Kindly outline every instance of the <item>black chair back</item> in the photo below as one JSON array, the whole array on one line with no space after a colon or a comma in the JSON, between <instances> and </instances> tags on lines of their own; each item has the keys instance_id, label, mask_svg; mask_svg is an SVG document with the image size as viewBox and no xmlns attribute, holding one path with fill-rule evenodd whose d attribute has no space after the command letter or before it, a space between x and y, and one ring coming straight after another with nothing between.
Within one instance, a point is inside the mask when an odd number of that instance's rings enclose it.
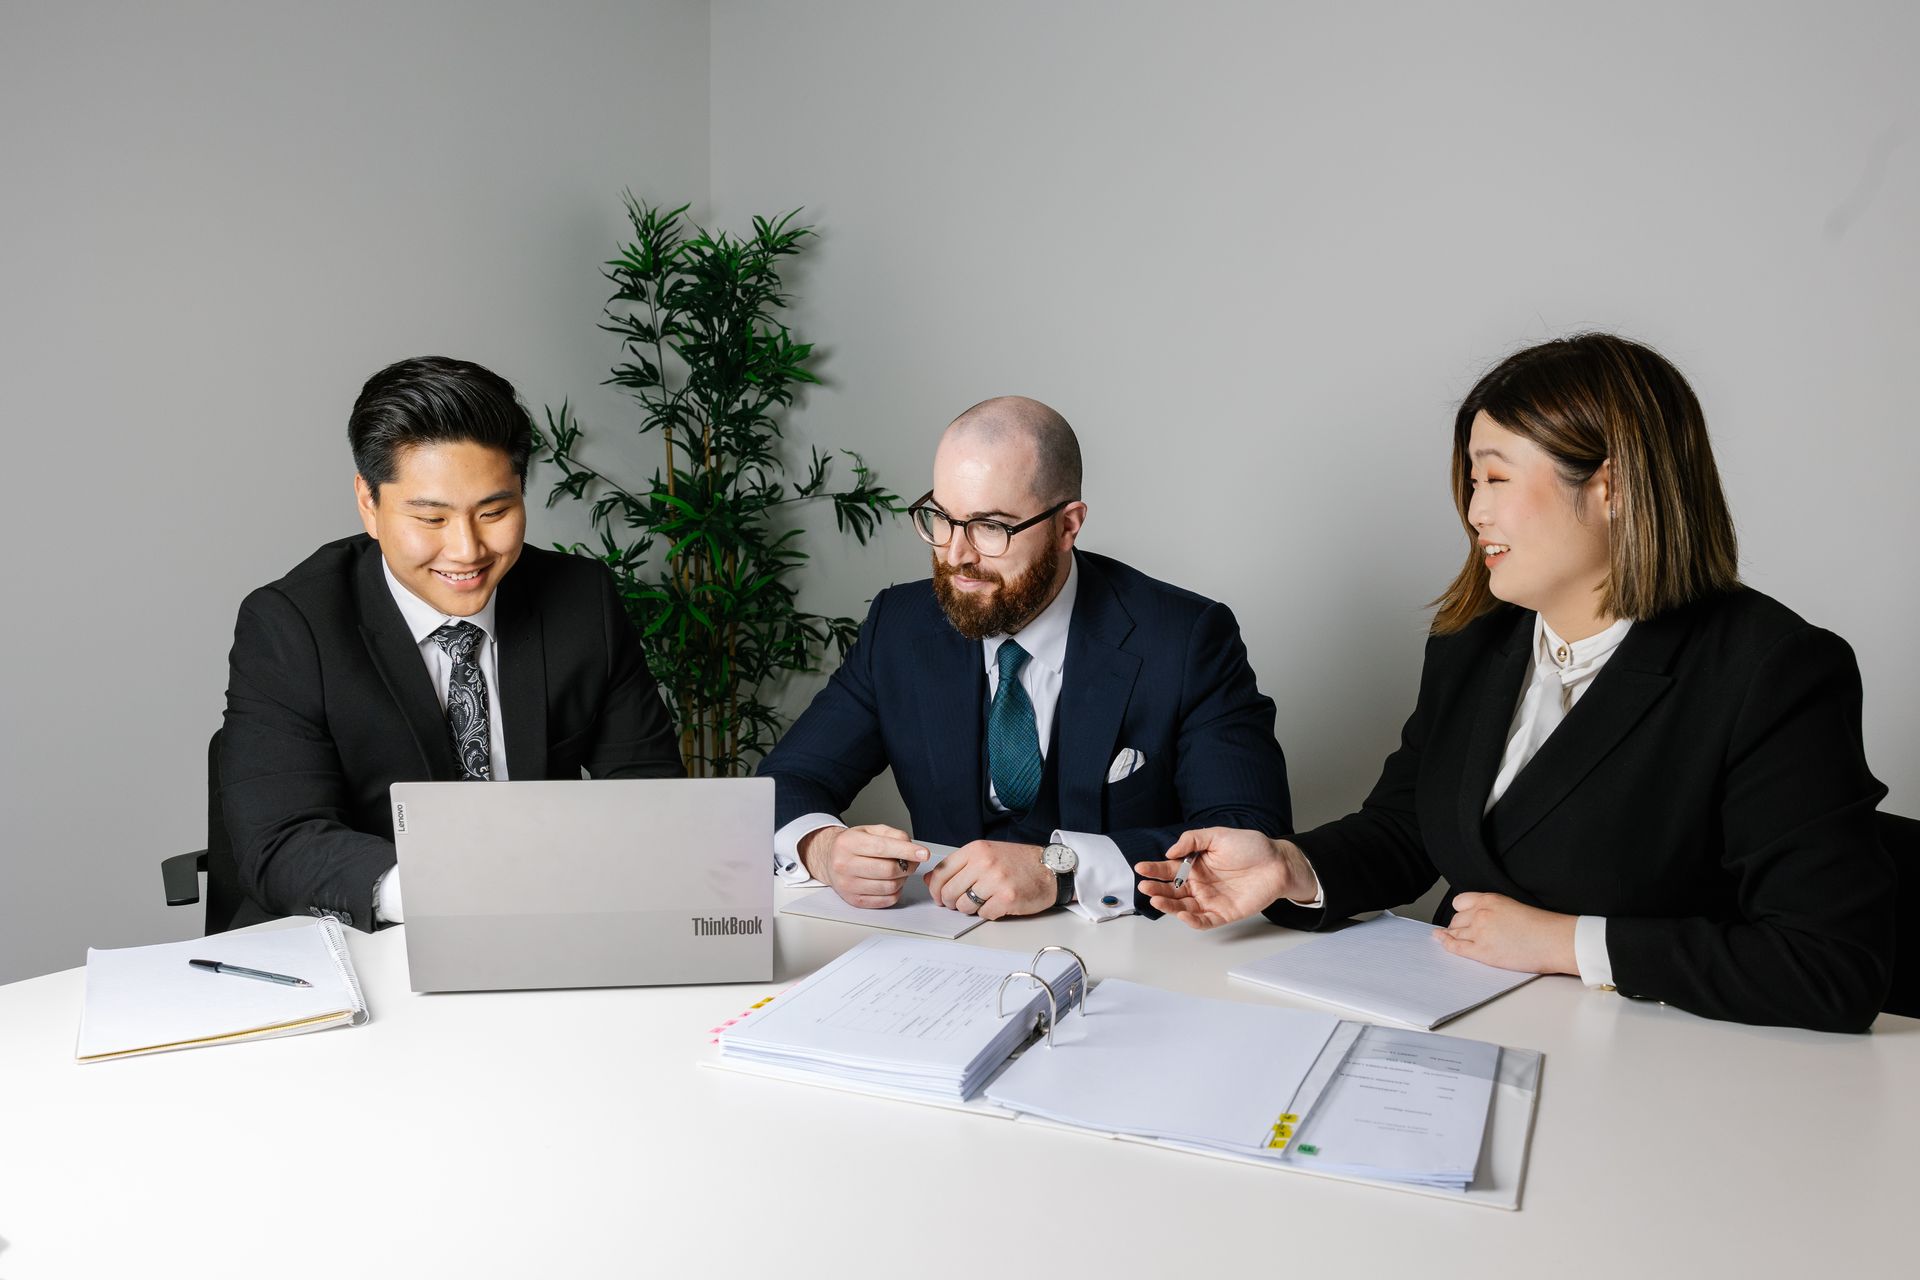
<instances>
[{"instance_id":1,"label":"black chair back","mask_svg":"<svg viewBox=\"0 0 1920 1280\"><path fill-rule=\"evenodd\" d=\"M1883 812L1876 814L1877 831L1885 848L1896 864L1896 934L1892 984L1883 1008L1887 1012L1920 1018L1920 820Z\"/></svg>"},{"instance_id":2,"label":"black chair back","mask_svg":"<svg viewBox=\"0 0 1920 1280\"><path fill-rule=\"evenodd\" d=\"M210 936L236 927L236 917L249 902L238 883L237 867L226 828L221 804L219 764L222 738L217 730L209 741L207 769L207 842L206 857L207 883L205 933Z\"/></svg>"}]
</instances>

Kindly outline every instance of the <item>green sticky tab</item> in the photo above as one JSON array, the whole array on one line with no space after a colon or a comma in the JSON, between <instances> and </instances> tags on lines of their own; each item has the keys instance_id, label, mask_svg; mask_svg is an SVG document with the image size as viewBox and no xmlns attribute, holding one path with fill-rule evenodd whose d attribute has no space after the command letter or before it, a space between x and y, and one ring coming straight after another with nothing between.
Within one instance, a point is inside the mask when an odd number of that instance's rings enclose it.
<instances>
[{"instance_id":1,"label":"green sticky tab","mask_svg":"<svg viewBox=\"0 0 1920 1280\"><path fill-rule=\"evenodd\" d=\"M1308 1155L1319 1155L1319 1147L1313 1144L1303 1144L1296 1148L1299 1154Z\"/></svg>"}]
</instances>

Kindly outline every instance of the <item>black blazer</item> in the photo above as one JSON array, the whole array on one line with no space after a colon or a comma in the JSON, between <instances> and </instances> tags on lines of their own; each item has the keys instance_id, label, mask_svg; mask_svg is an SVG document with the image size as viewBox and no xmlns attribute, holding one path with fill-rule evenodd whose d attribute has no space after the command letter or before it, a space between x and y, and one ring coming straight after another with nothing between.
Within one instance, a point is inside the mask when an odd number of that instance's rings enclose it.
<instances>
[{"instance_id":1,"label":"black blazer","mask_svg":"<svg viewBox=\"0 0 1920 1280\"><path fill-rule=\"evenodd\" d=\"M460 778L436 690L386 582L378 544L362 535L325 545L281 580L250 593L240 608L233 645L219 768L221 803L246 903L233 924L295 913L335 916L360 929L371 930L373 885L395 863L388 792L393 782ZM509 777L516 780L618 777L676 777L683 773L670 721L605 565L528 546L498 587L496 617L500 700Z\"/></svg>"},{"instance_id":2,"label":"black blazer","mask_svg":"<svg viewBox=\"0 0 1920 1280\"><path fill-rule=\"evenodd\" d=\"M1069 633L1056 724L1061 829L1107 834L1130 859L1158 856L1189 827L1228 824L1284 834L1291 818L1284 759L1274 737L1274 703L1259 692L1233 614L1225 606L1162 582L1107 557L1076 551L1079 582ZM927 580L891 587L876 596L856 642L831 680L758 768L776 781L776 822L782 825L812 811L839 815L869 781L890 766L919 839L959 845L981 837L986 784L982 767L986 685L981 642L967 640L948 623ZM1107 776L1118 751L1131 747L1146 758L1139 770L1110 783Z\"/></svg>"},{"instance_id":3,"label":"black blazer","mask_svg":"<svg viewBox=\"0 0 1920 1280\"><path fill-rule=\"evenodd\" d=\"M1266 912L1277 923L1309 928L1415 899L1443 876L1453 891L1493 891L1556 912L1602 916L1617 989L1721 1019L1857 1032L1871 1024L1887 991L1893 943L1893 868L1874 831L1874 807L1886 793L1863 759L1860 677L1850 646L1758 592L1740 588L1635 624L1575 706L1488 814L1482 816L1531 659L1534 614L1503 605L1456 635L1429 640L1417 706L1361 811L1295 838L1320 875L1326 906L1317 912L1277 903Z\"/></svg>"}]
</instances>

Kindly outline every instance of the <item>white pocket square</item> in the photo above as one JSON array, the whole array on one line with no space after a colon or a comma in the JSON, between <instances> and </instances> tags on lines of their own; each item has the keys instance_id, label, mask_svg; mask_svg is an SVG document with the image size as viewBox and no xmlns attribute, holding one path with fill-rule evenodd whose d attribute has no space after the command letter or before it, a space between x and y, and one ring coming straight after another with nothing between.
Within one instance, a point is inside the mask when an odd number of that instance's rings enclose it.
<instances>
[{"instance_id":1,"label":"white pocket square","mask_svg":"<svg viewBox=\"0 0 1920 1280\"><path fill-rule=\"evenodd\" d=\"M1145 766L1145 755L1136 749L1128 747L1120 750L1113 759L1106 780L1109 785L1124 779Z\"/></svg>"}]
</instances>

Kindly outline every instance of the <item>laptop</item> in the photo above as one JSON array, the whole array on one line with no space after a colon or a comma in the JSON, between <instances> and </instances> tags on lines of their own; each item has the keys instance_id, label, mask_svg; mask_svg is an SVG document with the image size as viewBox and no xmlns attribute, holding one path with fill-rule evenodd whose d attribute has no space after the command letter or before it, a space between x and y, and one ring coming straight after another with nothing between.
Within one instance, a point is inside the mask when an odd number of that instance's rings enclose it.
<instances>
[{"instance_id":1,"label":"laptop","mask_svg":"<svg viewBox=\"0 0 1920 1280\"><path fill-rule=\"evenodd\" d=\"M770 981L772 976L772 850L774 785L770 778L494 782L413 782L393 784L390 794L405 913L405 936L412 990L423 992Z\"/></svg>"}]
</instances>

